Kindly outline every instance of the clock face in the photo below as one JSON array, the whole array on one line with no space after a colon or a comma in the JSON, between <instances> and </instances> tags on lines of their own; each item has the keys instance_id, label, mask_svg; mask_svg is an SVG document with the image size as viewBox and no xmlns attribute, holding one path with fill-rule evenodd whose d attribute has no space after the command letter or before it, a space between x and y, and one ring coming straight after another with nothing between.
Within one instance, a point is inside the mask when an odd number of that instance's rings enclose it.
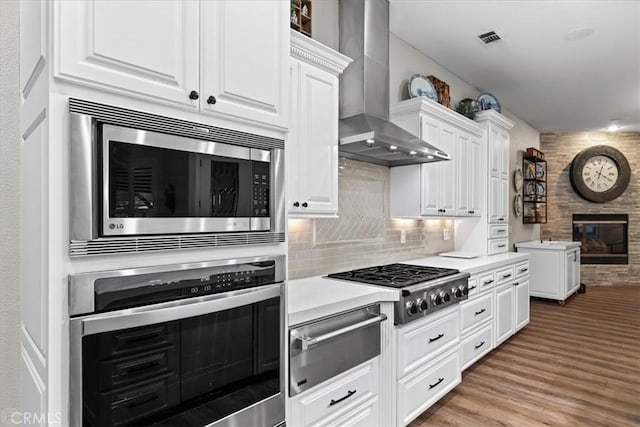
<instances>
[{"instance_id":1,"label":"clock face","mask_svg":"<svg viewBox=\"0 0 640 427\"><path fill-rule=\"evenodd\" d=\"M595 192L605 192L610 190L618 180L619 171L616 163L611 158L600 155L589 158L582 169L582 178L588 188Z\"/></svg>"},{"instance_id":2,"label":"clock face","mask_svg":"<svg viewBox=\"0 0 640 427\"><path fill-rule=\"evenodd\" d=\"M577 194L590 202L603 203L616 199L625 191L630 181L631 170L628 162L623 153L611 146L600 145L588 148L579 153L572 161L569 176L573 187Z\"/></svg>"}]
</instances>

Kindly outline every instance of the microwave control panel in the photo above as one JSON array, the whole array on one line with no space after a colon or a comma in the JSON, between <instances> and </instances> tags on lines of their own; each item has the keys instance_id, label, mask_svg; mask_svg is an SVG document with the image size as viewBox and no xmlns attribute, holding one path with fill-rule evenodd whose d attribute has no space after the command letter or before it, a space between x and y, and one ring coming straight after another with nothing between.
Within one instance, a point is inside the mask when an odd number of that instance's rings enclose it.
<instances>
[{"instance_id":1,"label":"microwave control panel","mask_svg":"<svg viewBox=\"0 0 640 427\"><path fill-rule=\"evenodd\" d=\"M253 185L253 190L252 213L253 217L269 217L270 189L270 163L266 162L252 161Z\"/></svg>"}]
</instances>

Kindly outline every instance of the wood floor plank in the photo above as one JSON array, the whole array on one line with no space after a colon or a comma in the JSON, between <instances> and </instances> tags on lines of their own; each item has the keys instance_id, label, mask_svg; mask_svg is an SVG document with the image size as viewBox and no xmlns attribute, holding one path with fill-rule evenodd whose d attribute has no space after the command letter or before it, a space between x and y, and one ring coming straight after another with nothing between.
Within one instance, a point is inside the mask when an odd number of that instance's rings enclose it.
<instances>
[{"instance_id":1,"label":"wood floor plank","mask_svg":"<svg viewBox=\"0 0 640 427\"><path fill-rule=\"evenodd\" d=\"M531 323L521 331L463 373L463 382L432 407L411 423L409 427L450 426L472 427L485 426L568 426L640 426L640 287L590 287L587 292L568 299L564 306L550 301L531 299Z\"/></svg>"}]
</instances>

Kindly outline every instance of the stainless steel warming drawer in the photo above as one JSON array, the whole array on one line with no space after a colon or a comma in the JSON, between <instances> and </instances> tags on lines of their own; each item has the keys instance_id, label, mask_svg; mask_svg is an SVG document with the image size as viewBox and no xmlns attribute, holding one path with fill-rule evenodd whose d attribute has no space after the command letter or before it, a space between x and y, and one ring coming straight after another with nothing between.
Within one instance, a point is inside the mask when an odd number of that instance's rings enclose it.
<instances>
[{"instance_id":1,"label":"stainless steel warming drawer","mask_svg":"<svg viewBox=\"0 0 640 427\"><path fill-rule=\"evenodd\" d=\"M294 327L289 332L290 376L290 386L289 395L293 396L379 355L380 351L380 323L386 320L387 316L380 313L380 304L374 304L369 306L349 311Z\"/></svg>"}]
</instances>

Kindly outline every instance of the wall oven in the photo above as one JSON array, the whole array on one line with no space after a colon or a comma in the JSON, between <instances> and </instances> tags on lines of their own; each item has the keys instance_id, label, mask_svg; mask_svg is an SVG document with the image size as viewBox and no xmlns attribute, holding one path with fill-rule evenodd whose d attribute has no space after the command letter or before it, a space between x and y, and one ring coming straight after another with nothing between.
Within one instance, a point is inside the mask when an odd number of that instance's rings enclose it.
<instances>
[{"instance_id":1,"label":"wall oven","mask_svg":"<svg viewBox=\"0 0 640 427\"><path fill-rule=\"evenodd\" d=\"M210 239L208 245L263 243L270 241L284 241L284 204L283 141L257 135L73 99L69 103L71 119L70 170L70 240L88 242L118 237L177 236L197 233L213 236L228 235L228 239ZM169 238L165 243L169 250L182 240Z\"/></svg>"},{"instance_id":2,"label":"wall oven","mask_svg":"<svg viewBox=\"0 0 640 427\"><path fill-rule=\"evenodd\" d=\"M284 256L251 258L99 272L70 276L70 420L72 426L122 426L126 425L191 426L275 426L284 422L284 376L282 367L284 343L284 318L283 283L285 275Z\"/></svg>"}]
</instances>

